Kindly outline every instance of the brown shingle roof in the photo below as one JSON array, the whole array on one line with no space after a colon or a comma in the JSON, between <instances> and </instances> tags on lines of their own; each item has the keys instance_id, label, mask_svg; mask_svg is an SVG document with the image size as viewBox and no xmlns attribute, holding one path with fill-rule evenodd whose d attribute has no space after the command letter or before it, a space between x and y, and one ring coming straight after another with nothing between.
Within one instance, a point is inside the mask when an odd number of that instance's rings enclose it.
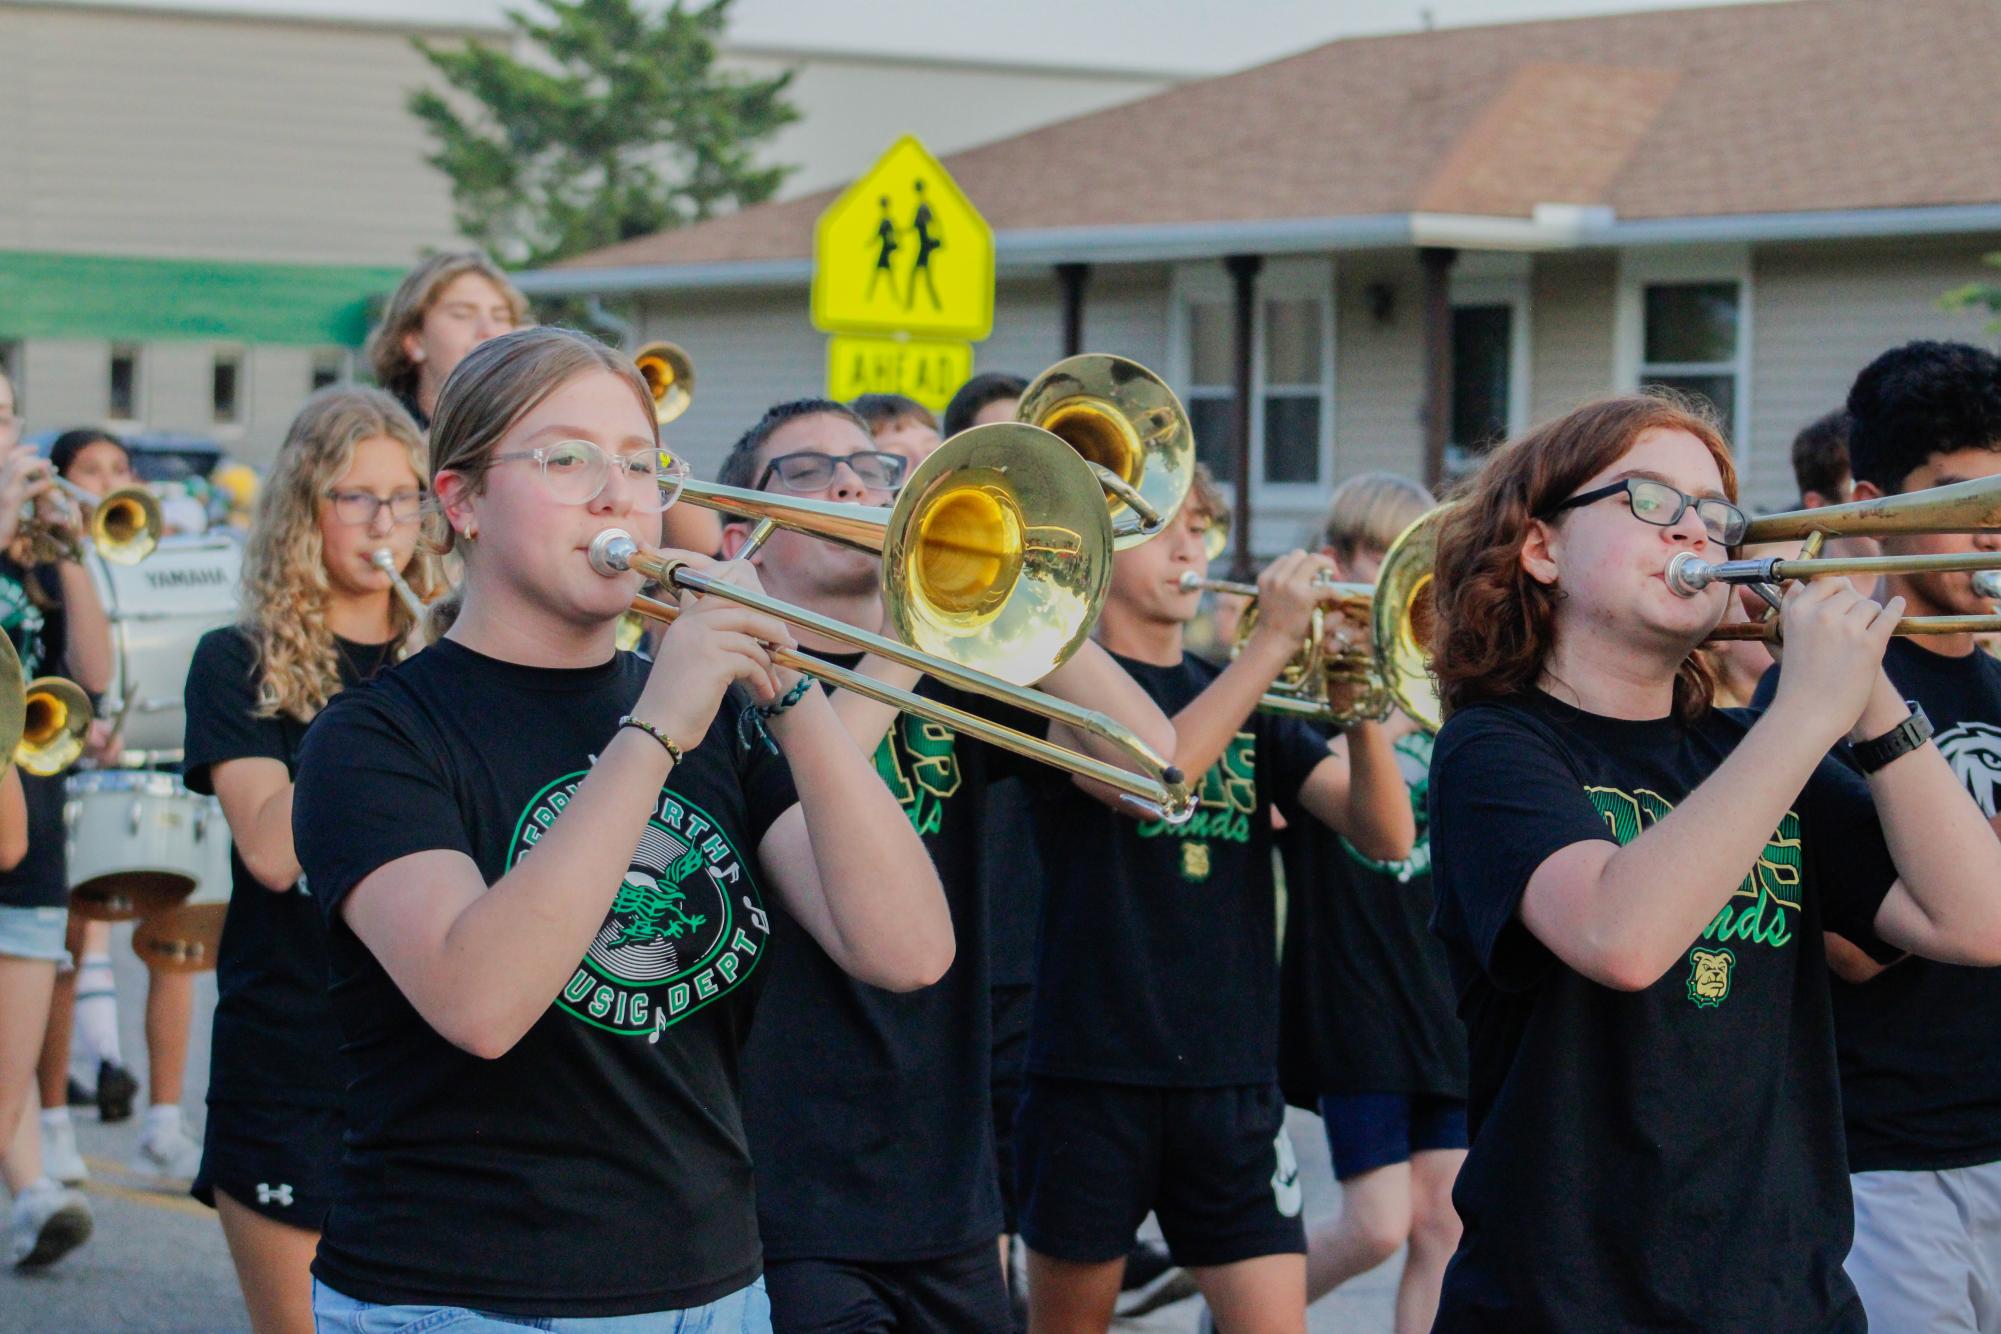
<instances>
[{"instance_id":1,"label":"brown shingle roof","mask_svg":"<svg viewBox=\"0 0 2001 1334\"><path fill-rule=\"evenodd\" d=\"M2001 194L2001 2L1987 0L1790 0L1784 2L1461 29L1332 43L1271 64L1196 83L952 155L944 163L997 231L1449 212L1527 217L1537 202L1608 205L1623 219L1992 203ZM810 254L813 221L835 192L830 191L611 246L569 262L575 265L667 265L802 258Z\"/></svg>"}]
</instances>

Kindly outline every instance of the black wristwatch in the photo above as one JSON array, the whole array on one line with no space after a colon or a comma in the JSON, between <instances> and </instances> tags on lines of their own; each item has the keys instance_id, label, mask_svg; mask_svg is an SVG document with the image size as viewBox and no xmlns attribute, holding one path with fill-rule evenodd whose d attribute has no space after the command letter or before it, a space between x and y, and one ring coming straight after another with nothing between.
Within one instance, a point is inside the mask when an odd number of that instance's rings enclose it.
<instances>
[{"instance_id":1,"label":"black wristwatch","mask_svg":"<svg viewBox=\"0 0 2001 1334\"><path fill-rule=\"evenodd\" d=\"M1934 735L1933 725L1917 701L1906 701L1912 713L1903 722L1884 735L1852 746L1851 753L1864 774L1872 774L1903 755L1921 746Z\"/></svg>"}]
</instances>

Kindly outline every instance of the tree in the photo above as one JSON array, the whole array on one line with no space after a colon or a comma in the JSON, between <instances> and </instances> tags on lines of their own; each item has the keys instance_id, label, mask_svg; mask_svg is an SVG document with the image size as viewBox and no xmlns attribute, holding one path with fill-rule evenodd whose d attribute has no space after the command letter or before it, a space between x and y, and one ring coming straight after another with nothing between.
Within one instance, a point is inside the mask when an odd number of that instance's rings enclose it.
<instances>
[{"instance_id":1,"label":"tree","mask_svg":"<svg viewBox=\"0 0 2001 1334\"><path fill-rule=\"evenodd\" d=\"M791 168L754 165L754 150L800 114L783 96L792 74L756 79L716 70L717 48L732 0L712 0L695 6L676 0L655 17L640 10L637 0L537 0L539 13L507 12L525 60L477 40L451 51L415 43L458 98L430 88L412 93L407 106L429 128L438 148L427 160L451 178L457 223L462 233L507 263L537 265L620 241L705 219L725 209L765 201L775 192Z\"/></svg>"},{"instance_id":2,"label":"tree","mask_svg":"<svg viewBox=\"0 0 2001 1334\"><path fill-rule=\"evenodd\" d=\"M1989 332L2001 332L2001 284L1990 282L1975 282L1948 291L1940 300L1940 306L1951 311L1984 308L1997 318L1988 325ZM1993 267L2001 267L2001 252L1983 256L1983 263Z\"/></svg>"}]
</instances>

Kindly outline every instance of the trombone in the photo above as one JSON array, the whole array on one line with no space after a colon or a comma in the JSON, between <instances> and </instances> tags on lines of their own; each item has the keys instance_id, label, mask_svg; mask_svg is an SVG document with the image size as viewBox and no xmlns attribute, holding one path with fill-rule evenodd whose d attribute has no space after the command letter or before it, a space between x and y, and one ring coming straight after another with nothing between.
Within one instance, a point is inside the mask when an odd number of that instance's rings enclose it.
<instances>
[{"instance_id":1,"label":"trombone","mask_svg":"<svg viewBox=\"0 0 2001 1334\"><path fill-rule=\"evenodd\" d=\"M1105 492L1113 522L1115 549L1123 550L1156 535L1176 514L1192 482L1196 454L1192 425L1185 410L1165 381L1135 361L1107 354L1083 354L1063 359L1042 372L1025 388L1018 405L1016 421L1044 429L1062 439L1088 463Z\"/></svg>"},{"instance_id":2,"label":"trombone","mask_svg":"<svg viewBox=\"0 0 2001 1334\"><path fill-rule=\"evenodd\" d=\"M931 656L899 643L693 570L683 560L640 546L628 533L610 528L593 540L588 553L593 569L608 577L635 571L662 584L714 595L928 674L955 688L980 694L1068 725L1112 743L1144 769L1143 773L1132 772L942 703L882 683L808 653L774 648L772 661L972 737L1109 786L1150 815L1176 824L1186 821L1194 810L1194 798L1180 770L1158 755L1127 728L1107 716ZM679 609L654 598L635 596L631 610L670 623Z\"/></svg>"},{"instance_id":3,"label":"trombone","mask_svg":"<svg viewBox=\"0 0 2001 1334\"><path fill-rule=\"evenodd\" d=\"M1436 732L1442 720L1436 685L1429 672L1427 644L1431 627L1431 586L1438 526L1447 509L1443 505L1419 517L1394 540L1384 557L1375 586L1320 578L1315 584L1326 591L1326 604L1370 625L1367 643L1327 654L1324 639L1324 610L1317 610L1307 638L1259 704L1260 711L1306 717L1345 727L1364 720L1382 720L1394 706L1427 731ZM1184 592L1197 589L1257 598L1256 585L1206 578L1188 570L1179 581ZM1236 657L1255 627L1255 605L1240 619L1231 652Z\"/></svg>"},{"instance_id":4,"label":"trombone","mask_svg":"<svg viewBox=\"0 0 2001 1334\"><path fill-rule=\"evenodd\" d=\"M73 764L83 751L93 712L88 697L75 683L59 677L44 677L25 682L19 657L9 638L0 634L0 765L11 761L28 773L43 777L55 776Z\"/></svg>"},{"instance_id":5,"label":"trombone","mask_svg":"<svg viewBox=\"0 0 2001 1334\"><path fill-rule=\"evenodd\" d=\"M68 479L50 473L53 484L70 499L91 509L87 532L94 547L107 562L132 566L145 560L157 547L165 529L159 501L144 485L127 486L100 497ZM35 512L33 501L22 511L20 534L28 540L33 563L44 564L77 557L76 549Z\"/></svg>"},{"instance_id":6,"label":"trombone","mask_svg":"<svg viewBox=\"0 0 2001 1334\"><path fill-rule=\"evenodd\" d=\"M653 404L656 423L663 426L675 420L692 405L694 397L695 371L691 357L678 344L661 340L644 344L634 355L635 365L644 380Z\"/></svg>"}]
</instances>

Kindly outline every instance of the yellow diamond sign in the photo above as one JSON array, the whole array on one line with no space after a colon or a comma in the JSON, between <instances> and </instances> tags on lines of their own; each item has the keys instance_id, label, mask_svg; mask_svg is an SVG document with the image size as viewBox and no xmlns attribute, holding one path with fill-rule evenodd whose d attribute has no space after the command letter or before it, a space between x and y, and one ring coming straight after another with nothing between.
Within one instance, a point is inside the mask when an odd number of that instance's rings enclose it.
<instances>
[{"instance_id":1,"label":"yellow diamond sign","mask_svg":"<svg viewBox=\"0 0 2001 1334\"><path fill-rule=\"evenodd\" d=\"M904 136L827 208L817 222L811 314L816 328L829 333L896 333L979 340L991 332L994 291L994 250L991 229L937 160L912 136Z\"/></svg>"}]
</instances>

